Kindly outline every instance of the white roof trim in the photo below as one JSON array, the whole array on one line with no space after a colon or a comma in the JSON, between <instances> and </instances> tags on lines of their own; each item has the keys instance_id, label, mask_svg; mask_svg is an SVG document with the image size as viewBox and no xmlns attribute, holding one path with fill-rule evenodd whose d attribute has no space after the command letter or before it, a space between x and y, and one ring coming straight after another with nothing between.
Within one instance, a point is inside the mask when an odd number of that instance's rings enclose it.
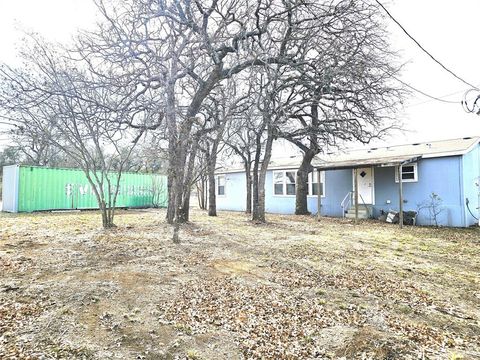
<instances>
[{"instance_id":1,"label":"white roof trim","mask_svg":"<svg viewBox=\"0 0 480 360\"><path fill-rule=\"evenodd\" d=\"M349 164L359 163L358 165L371 163L379 166L383 163L387 164L396 162L400 159L425 158L433 158L453 156L460 156L470 152L480 143L480 137L470 137L402 145L397 145L385 147L358 149L351 150L347 152L339 152L335 154L326 155L322 154L315 157L312 162L313 167L337 168ZM279 170L298 169L302 160L302 156L295 156L291 157L279 158L271 160L268 170ZM237 173L241 173L245 171L243 166L237 166L233 168L218 169L215 174ZM349 165L353 167L357 165Z\"/></svg>"}]
</instances>

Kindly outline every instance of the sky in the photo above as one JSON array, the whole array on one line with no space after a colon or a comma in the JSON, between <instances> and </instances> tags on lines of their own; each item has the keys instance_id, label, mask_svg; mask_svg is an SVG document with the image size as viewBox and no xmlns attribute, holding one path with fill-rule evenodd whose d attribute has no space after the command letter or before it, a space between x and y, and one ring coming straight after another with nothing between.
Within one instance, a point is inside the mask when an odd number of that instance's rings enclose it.
<instances>
[{"instance_id":1,"label":"sky","mask_svg":"<svg viewBox=\"0 0 480 360\"><path fill-rule=\"evenodd\" d=\"M480 0L460 0L456 1L436 0L398 0L384 3L390 12L417 41L448 68L467 81L480 87L480 81L478 19L480 12ZM480 116L464 112L460 104L449 104L429 99L417 93L408 98L401 117L408 132L402 135L398 135L391 141L398 142L407 142L426 141L468 136L480 135ZM417 47L403 32L398 26L390 22L389 30L391 31L392 47L400 52L402 62L406 64L401 77L403 81L428 94L451 101L461 101L468 87L444 70Z\"/></svg>"},{"instance_id":2,"label":"sky","mask_svg":"<svg viewBox=\"0 0 480 360\"><path fill-rule=\"evenodd\" d=\"M459 104L468 87L441 68L424 53L390 20L386 18L391 36L392 48L400 53L399 63L405 63L401 80L426 93L446 100L459 102L455 104L436 101L414 92L406 100L404 108L399 111L398 118L403 124L404 132L391 134L386 140L376 142L375 145L394 144L429 141L459 137L480 135L480 116L466 113ZM480 12L480 0L459 0L455 1L437 0L382 0L384 4L395 18L432 54L441 61L444 65L469 82L480 86L480 54L478 28L478 16ZM91 0L0 0L0 62L14 64L18 61L15 56L23 35L21 29L38 32L51 41L68 42L79 28L92 28L96 20L95 8ZM9 140L0 134L0 148ZM284 154L279 144L275 149Z\"/></svg>"}]
</instances>

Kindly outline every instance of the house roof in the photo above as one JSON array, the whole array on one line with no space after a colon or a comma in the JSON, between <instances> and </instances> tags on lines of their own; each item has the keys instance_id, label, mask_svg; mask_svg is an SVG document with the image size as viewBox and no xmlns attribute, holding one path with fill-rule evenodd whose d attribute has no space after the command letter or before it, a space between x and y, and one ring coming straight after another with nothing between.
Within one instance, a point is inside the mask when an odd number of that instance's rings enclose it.
<instances>
[{"instance_id":1,"label":"house roof","mask_svg":"<svg viewBox=\"0 0 480 360\"><path fill-rule=\"evenodd\" d=\"M436 141L383 147L375 147L353 150L347 152L331 154L326 155L322 154L317 156L312 163L313 167L325 169L335 169L377 165L382 166L392 166L404 163L415 161L421 158L429 158L462 155L472 150L474 146L480 142L480 137L467 137L463 138Z\"/></svg>"},{"instance_id":2,"label":"house roof","mask_svg":"<svg viewBox=\"0 0 480 360\"><path fill-rule=\"evenodd\" d=\"M268 168L269 170L284 169L297 169L302 161L302 157L298 155L292 155L294 156L274 158L270 162ZM226 167L221 167L214 172L220 174L227 173L231 173L244 172L245 170L243 164L236 164Z\"/></svg>"},{"instance_id":3,"label":"house roof","mask_svg":"<svg viewBox=\"0 0 480 360\"><path fill-rule=\"evenodd\" d=\"M414 161L416 161L421 158L429 158L462 155L472 150L480 141L480 136L445 140L381 147L374 147L351 150L340 151L335 153L323 154L319 154L313 159L312 164L315 168L324 169L338 169L371 166L393 166ZM282 169L295 169L299 167L302 160L302 156L296 155L296 156L273 158L269 164L269 170ZM219 169L216 173L223 173L244 172L242 164L234 167Z\"/></svg>"}]
</instances>

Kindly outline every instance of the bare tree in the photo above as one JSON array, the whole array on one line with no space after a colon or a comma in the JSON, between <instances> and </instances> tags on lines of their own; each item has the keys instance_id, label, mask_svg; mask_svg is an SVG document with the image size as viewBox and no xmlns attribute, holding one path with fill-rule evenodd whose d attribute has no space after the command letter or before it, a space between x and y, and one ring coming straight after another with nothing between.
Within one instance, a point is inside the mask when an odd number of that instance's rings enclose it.
<instances>
[{"instance_id":1,"label":"bare tree","mask_svg":"<svg viewBox=\"0 0 480 360\"><path fill-rule=\"evenodd\" d=\"M206 119L210 124L210 130L203 139L202 144L205 155L208 184L208 216L217 216L216 205L216 190L215 173L217 166L217 157L219 152L223 150L225 143L226 129L234 123L239 115L248 109L248 99L250 95L248 91L244 92L237 88L238 83L231 80L226 82L225 86L218 87L206 100L203 106Z\"/></svg>"},{"instance_id":2,"label":"bare tree","mask_svg":"<svg viewBox=\"0 0 480 360\"><path fill-rule=\"evenodd\" d=\"M1 152L0 150L0 178L4 177L3 176L3 167L5 166L17 164L22 163L23 159L23 157L20 149L16 146L15 146L10 145L5 147Z\"/></svg>"},{"instance_id":3,"label":"bare tree","mask_svg":"<svg viewBox=\"0 0 480 360\"><path fill-rule=\"evenodd\" d=\"M401 103L404 93L403 89L396 83L392 82L392 75L398 72L399 68L394 66L395 54L390 51L387 41L387 36L376 6L363 2L341 2L341 6L321 29L309 30L309 40L302 43L299 51L302 55L302 59L282 81L283 85L292 89L293 97L284 110L289 115L279 127L279 136L296 145L303 153L302 161L297 172L296 185L296 214L307 214L308 175L312 170L311 162L317 154L346 141L369 142L373 139L381 137L389 131L399 127L398 120L393 119L397 105Z\"/></svg>"},{"instance_id":4,"label":"bare tree","mask_svg":"<svg viewBox=\"0 0 480 360\"><path fill-rule=\"evenodd\" d=\"M265 67L260 71L255 74L257 83L256 104L256 109L258 112L258 126L255 130L255 156L253 161L252 174L252 220L255 222L265 222L265 183L267 171L269 166L272 153L273 141L278 137L278 125L285 115L283 107L288 101L288 94L285 94L284 89L279 80L283 73L280 66L274 65Z\"/></svg>"},{"instance_id":5,"label":"bare tree","mask_svg":"<svg viewBox=\"0 0 480 360\"><path fill-rule=\"evenodd\" d=\"M345 69L358 67L358 73L375 72L377 82L392 76L383 68L368 67L369 56L364 56L364 62L352 60L353 54L372 51L384 43L364 45L370 41L368 34L376 27L370 25L376 11L376 7L362 1L343 0L329 1L265 0L211 0L207 2L184 0L155 1L151 0L97 0L97 6L104 19L95 31L82 33L78 38L77 46L69 55L82 64L82 70L69 70L75 81L81 73L87 80L84 87L66 87L54 95L64 101L77 99L75 112L86 114L101 97L103 116L126 116L127 120L116 122L124 126L120 132L125 135L128 129L140 132L157 129L164 120L168 147L168 196L167 222L176 224L188 221L190 194L201 135L208 129L202 121L200 114L208 98L227 80L238 81L238 76L252 69L277 74L265 83L256 82L256 91L263 100L255 103L259 114L258 128L254 129L254 158L252 162L253 218L264 222L264 183L273 141L276 137L294 133L289 138L324 132L311 130L317 126L294 126L288 121L290 113L300 119L303 109L318 102L318 111L324 111L323 100L329 116L321 121L339 134L351 125L344 121L346 110L357 119L360 106L373 113L376 108L369 108L370 103L357 103L364 95L359 95L355 101L350 89L342 84L348 84L351 79ZM358 87L352 87L353 94L360 91L362 85L368 87L376 84L373 76L371 82L359 82ZM100 83L104 90L91 86L90 76ZM140 118L146 113L150 119L138 123L132 117ZM335 58L326 56L339 51L343 54ZM303 95L307 96L307 102L300 101ZM107 101L106 93L114 100Z\"/></svg>"},{"instance_id":6,"label":"bare tree","mask_svg":"<svg viewBox=\"0 0 480 360\"><path fill-rule=\"evenodd\" d=\"M307 48L301 44L309 43L311 38L329 33L332 37L336 36L338 22L333 21L343 14L363 10L364 2L348 1L323 2L284 0L214 0L206 2L183 0L161 2L132 0L123 2L98 0L98 6L106 20L97 31L83 36L80 49L82 54L95 55L98 61L91 61L91 71L97 71L96 63L111 62L115 70L101 75L119 86L127 86L138 96L143 96L146 89L155 90L164 95L164 109L169 135L169 207L166 218L170 222L188 220L188 208L184 206L188 201L189 165L195 149L191 142L197 116L205 100L220 83L241 73L250 68L276 64L283 67L297 67L300 63L313 61L314 56L307 57L302 52Z\"/></svg>"},{"instance_id":7,"label":"bare tree","mask_svg":"<svg viewBox=\"0 0 480 360\"><path fill-rule=\"evenodd\" d=\"M25 133L40 134L44 140L67 155L76 165L82 169L97 199L102 215L102 223L105 228L113 227L116 200L120 186L120 179L133 150L147 127L138 125L149 123L148 114L143 107L142 112L132 111L115 111L116 105L115 101L117 94L111 92L105 84L99 85L95 77L81 69L78 64L72 65L60 50L56 49L39 39L33 38L34 45L25 52L27 69L15 69L5 66L0 69L1 80L4 87L1 98L1 109L14 125Z\"/></svg>"},{"instance_id":8,"label":"bare tree","mask_svg":"<svg viewBox=\"0 0 480 360\"><path fill-rule=\"evenodd\" d=\"M13 143L15 143L23 155L24 159L22 162L34 165L41 166L56 165L59 161L60 150L54 147L49 140L45 138L44 134L36 132L34 129L26 129L19 124L9 131L10 139Z\"/></svg>"},{"instance_id":9,"label":"bare tree","mask_svg":"<svg viewBox=\"0 0 480 360\"><path fill-rule=\"evenodd\" d=\"M427 210L429 217L430 221L438 228L438 218L441 213L445 211L445 207L442 205L443 201L439 195L434 192L432 192L427 199L417 205L418 211L419 212L423 210Z\"/></svg>"},{"instance_id":10,"label":"bare tree","mask_svg":"<svg viewBox=\"0 0 480 360\"><path fill-rule=\"evenodd\" d=\"M257 144L257 133L260 135L266 130L261 126L261 116L257 106L257 101L256 90L252 82L242 78L244 86L248 88L249 97L244 103L244 107L243 111L239 112L227 128L225 136L223 140L226 146L224 150L225 157L235 156L239 158L243 166L245 172L246 196L245 210L247 214L252 214L252 188L253 184L252 169L255 158L256 150L262 151L265 144L265 136L259 136Z\"/></svg>"},{"instance_id":11,"label":"bare tree","mask_svg":"<svg viewBox=\"0 0 480 360\"><path fill-rule=\"evenodd\" d=\"M202 210L207 210L208 204L208 175L206 170L207 168L207 162L206 158L209 154L202 150L202 151L197 160L196 182L195 182L198 204L199 208Z\"/></svg>"},{"instance_id":12,"label":"bare tree","mask_svg":"<svg viewBox=\"0 0 480 360\"><path fill-rule=\"evenodd\" d=\"M144 141L140 141L133 151L128 161L125 165L125 167L128 171L148 173L153 173L166 175L168 170L168 158L166 141L161 137L157 136L157 132L161 136L161 129L154 132L152 131L145 133Z\"/></svg>"},{"instance_id":13,"label":"bare tree","mask_svg":"<svg viewBox=\"0 0 480 360\"><path fill-rule=\"evenodd\" d=\"M231 150L226 153L232 153L240 158L245 172L246 196L245 212L248 214L252 214L252 166L254 161L256 148L255 144L257 124L255 122L256 116L253 108L249 108L243 115L236 118L235 124L228 129L229 133L226 139L226 144ZM263 147L262 138L260 138L260 149Z\"/></svg>"},{"instance_id":14,"label":"bare tree","mask_svg":"<svg viewBox=\"0 0 480 360\"><path fill-rule=\"evenodd\" d=\"M159 175L152 174L151 177L151 186L150 191L152 198L152 202L151 202L154 208L157 208L166 207L166 198L165 200L164 195L166 192L166 182L163 177L157 176Z\"/></svg>"}]
</instances>

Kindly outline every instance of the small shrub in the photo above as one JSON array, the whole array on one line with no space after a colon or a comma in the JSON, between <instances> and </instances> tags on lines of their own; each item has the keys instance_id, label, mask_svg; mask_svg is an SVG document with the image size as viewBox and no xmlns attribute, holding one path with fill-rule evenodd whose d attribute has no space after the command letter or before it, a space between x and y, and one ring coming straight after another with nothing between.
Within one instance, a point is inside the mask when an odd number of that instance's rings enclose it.
<instances>
[{"instance_id":1,"label":"small shrub","mask_svg":"<svg viewBox=\"0 0 480 360\"><path fill-rule=\"evenodd\" d=\"M438 227L438 216L446 209L442 205L443 201L439 195L433 192L429 196L429 198L418 204L418 212L423 210L427 210L429 215L430 221L433 222L436 227Z\"/></svg>"}]
</instances>

